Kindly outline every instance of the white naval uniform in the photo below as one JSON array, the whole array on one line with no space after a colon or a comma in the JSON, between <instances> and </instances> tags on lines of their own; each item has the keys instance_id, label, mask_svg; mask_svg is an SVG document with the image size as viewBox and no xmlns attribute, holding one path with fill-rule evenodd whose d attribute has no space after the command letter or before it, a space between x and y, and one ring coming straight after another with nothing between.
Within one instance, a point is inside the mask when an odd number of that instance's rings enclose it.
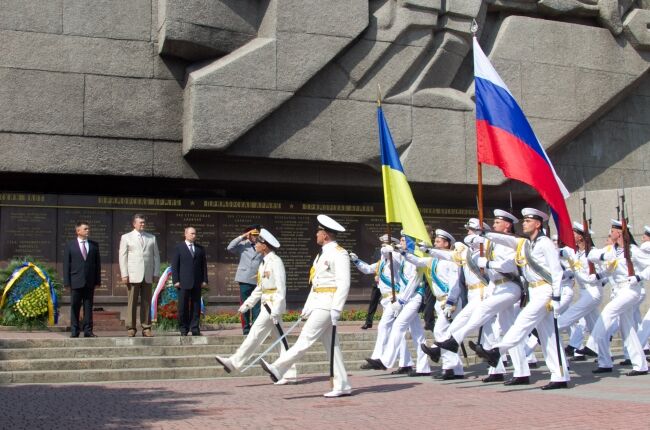
<instances>
[{"instance_id":1,"label":"white naval uniform","mask_svg":"<svg viewBox=\"0 0 650 430\"><path fill-rule=\"evenodd\" d=\"M407 261L398 252L391 252L395 267L399 268L397 273L400 285L400 292L396 298L403 306L393 323L389 338L380 357L381 362L388 368L392 367L405 341L406 332L410 331L413 343L417 351L416 372L421 373L431 373L427 355L420 349L420 344L425 342L425 334L418 314L423 298L424 292L422 275L415 266Z\"/></svg>"},{"instance_id":2,"label":"white naval uniform","mask_svg":"<svg viewBox=\"0 0 650 430\"><path fill-rule=\"evenodd\" d=\"M294 363L298 361L319 338L324 346L329 357L331 349L332 323L330 313L331 309L342 311L350 289L350 262L348 252L334 241L322 246L322 251L315 259L312 267L311 290L304 307L311 311L295 344L272 364L282 377ZM333 390L337 391L347 391L351 389L339 344L339 339L337 335L335 342L334 351L334 367Z\"/></svg>"},{"instance_id":3,"label":"white naval uniform","mask_svg":"<svg viewBox=\"0 0 650 430\"><path fill-rule=\"evenodd\" d=\"M525 340L533 328L537 329L546 364L551 374L551 382L560 382L569 381L570 377L563 348L560 341L560 356L562 368L558 360L557 342L554 329L554 318L553 313L549 308L552 297L560 295L560 285L563 273L556 247L548 237L541 235L532 241L525 239L499 233L487 232L486 237L495 242L509 247L513 249L522 249L521 255L515 257L518 264L522 264L522 272L529 285L529 302L520 312L513 325L506 333L497 345L502 354ZM523 247L530 243L530 250L531 258L551 275L552 286L537 273L533 270L523 254Z\"/></svg>"},{"instance_id":4,"label":"white naval uniform","mask_svg":"<svg viewBox=\"0 0 650 430\"><path fill-rule=\"evenodd\" d=\"M604 308L594 327L591 336L597 345L598 359L598 367L605 368L612 368L613 364L609 347L609 336L612 326L617 319L625 347L633 366L633 370L640 371L648 371L648 366L637 333L637 325L634 320L634 310L638 303L641 294L642 284L638 283L631 285L628 280L627 264L622 248L609 245L602 249L593 249L588 256L589 261L596 263L602 263L605 267L616 290L615 296ZM643 252L637 247L632 245L630 250L632 255L632 261L637 263L644 264Z\"/></svg>"},{"instance_id":5,"label":"white naval uniform","mask_svg":"<svg viewBox=\"0 0 650 430\"><path fill-rule=\"evenodd\" d=\"M455 317L447 329L445 336L446 339L452 336L452 333L464 327L468 322L473 314L483 301L491 295L493 287L489 282L490 279L480 278L472 271L467 263L467 259L471 258L475 266L478 268L477 261L480 255L479 250L473 250L460 242L456 242L454 250L430 249L429 254L436 258L443 260L455 262L460 265L463 271L467 292L467 303L463 305L462 309ZM496 315L495 315L483 326L482 337L483 340L479 339L479 343L486 345L486 348L491 348L497 341L494 326L496 322ZM505 369L503 365L504 360L500 360L499 365L495 368L490 366L488 370L488 374L505 374Z\"/></svg>"},{"instance_id":6,"label":"white naval uniform","mask_svg":"<svg viewBox=\"0 0 650 430\"><path fill-rule=\"evenodd\" d=\"M517 267L514 260L515 252L512 248L488 241L485 245L486 257L489 262L485 272L490 280L491 294L481 302L466 324L455 329L450 333L459 344L470 333L488 324L496 314L501 334L505 334L514 323L519 309L519 302L521 298L521 287L510 279L518 276ZM508 350L513 363L513 377L519 377L531 376L524 348L524 342L519 342ZM491 347L495 347L494 343Z\"/></svg>"},{"instance_id":7,"label":"white naval uniform","mask_svg":"<svg viewBox=\"0 0 650 430\"><path fill-rule=\"evenodd\" d=\"M584 250L578 250L576 253L572 248L566 247L562 249L561 257L574 273L574 278L580 287L580 291L579 298L573 303L558 317L558 328L561 330L571 326L571 335L569 344L575 348L579 348L582 342L584 332L582 328L575 327L583 317L585 322L584 330L592 332L596 322L600 313L599 309L603 296L603 289L600 279L589 280L589 265Z\"/></svg>"},{"instance_id":8,"label":"white naval uniform","mask_svg":"<svg viewBox=\"0 0 650 430\"><path fill-rule=\"evenodd\" d=\"M434 308L436 312L436 319L433 332L436 341L443 341L447 339L447 331L450 325L442 307L448 302L456 304L456 309L452 315L452 319L456 317L462 310L462 305L459 300L460 296L459 275L458 266L454 262L431 257L418 257L412 254L407 254L406 257L409 262L420 268L424 268L428 271L430 286L436 301ZM441 353L442 365L442 370L452 370L456 376L464 375L464 371L462 361L458 352L454 352L442 349Z\"/></svg>"},{"instance_id":9,"label":"white naval uniform","mask_svg":"<svg viewBox=\"0 0 650 430\"><path fill-rule=\"evenodd\" d=\"M233 367L238 370L243 367L251 357L258 346L262 344L269 334L273 333L279 338L279 334L270 316L264 305L268 305L274 314L282 315L286 309L286 277L285 268L281 258L272 251L265 256L258 268L257 286L243 304L251 308L260 300L262 304L261 310L246 338L234 354L229 359ZM296 366L291 366L284 376L285 379L296 379ZM279 344L280 355L286 353L283 343Z\"/></svg>"},{"instance_id":10,"label":"white naval uniform","mask_svg":"<svg viewBox=\"0 0 650 430\"><path fill-rule=\"evenodd\" d=\"M384 259L372 264L368 264L359 259L353 263L361 273L368 274L374 274L377 278L377 287L380 291L382 295L381 304L383 308L382 315L377 328L377 336L375 346L371 358L374 359L380 359L389 338L392 327L396 318L391 307L392 292L391 283L391 264ZM399 367L413 366L412 358L407 346L405 337L403 338L399 348ZM393 283L397 294L399 291L399 281L396 273ZM393 267L398 268L397 264L394 260Z\"/></svg>"},{"instance_id":11,"label":"white naval uniform","mask_svg":"<svg viewBox=\"0 0 650 430\"><path fill-rule=\"evenodd\" d=\"M642 346L645 346L648 341L650 337L650 308L645 315L639 327L638 334L639 340ZM648 265L642 270L636 273L644 282L650 280L650 265ZM644 242L649 244L650 242Z\"/></svg>"}]
</instances>

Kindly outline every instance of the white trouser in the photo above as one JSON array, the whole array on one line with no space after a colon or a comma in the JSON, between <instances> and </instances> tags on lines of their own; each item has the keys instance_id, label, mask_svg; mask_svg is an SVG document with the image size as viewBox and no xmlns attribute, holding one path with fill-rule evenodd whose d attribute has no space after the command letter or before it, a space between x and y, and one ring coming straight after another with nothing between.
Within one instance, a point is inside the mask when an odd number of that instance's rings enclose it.
<instances>
[{"instance_id":1,"label":"white trouser","mask_svg":"<svg viewBox=\"0 0 650 430\"><path fill-rule=\"evenodd\" d=\"M448 338L447 333L450 324L442 308L442 302L436 300L435 306L436 318L433 334L436 341L443 341ZM464 375L463 365L460 357L459 352L454 353L454 352L442 349L441 353L442 365L442 371L452 369L455 375ZM454 319L462 310L459 305L452 315Z\"/></svg>"},{"instance_id":2,"label":"white trouser","mask_svg":"<svg viewBox=\"0 0 650 430\"><path fill-rule=\"evenodd\" d=\"M560 306L558 312L561 314L567 310L571 304L574 298L573 281L572 282L562 286L560 297Z\"/></svg>"},{"instance_id":3,"label":"white trouser","mask_svg":"<svg viewBox=\"0 0 650 430\"><path fill-rule=\"evenodd\" d=\"M634 321L634 310L638 302L641 287L637 285L635 286L630 286L626 284L619 284L616 296L606 305L595 325L592 335L598 346L598 367L611 368L613 364L609 347L609 340L612 323L618 318L619 326L623 339L625 347L629 355L634 370L647 372L648 368L641 344L637 335L637 326Z\"/></svg>"},{"instance_id":4,"label":"white trouser","mask_svg":"<svg viewBox=\"0 0 650 430\"><path fill-rule=\"evenodd\" d=\"M455 340L460 344L469 333L483 326L485 331L486 326L494 316L498 314L498 319L501 333L505 333L514 323L519 302L521 295L521 290L519 286L511 282L507 282L494 288L492 295L481 301L476 310L472 314L467 324L459 328L451 333ZM510 349L509 353L513 361L514 373L514 377L529 376L530 372L524 351L524 344L522 343Z\"/></svg>"},{"instance_id":5,"label":"white trouser","mask_svg":"<svg viewBox=\"0 0 650 430\"><path fill-rule=\"evenodd\" d=\"M529 288L529 302L519 314L514 324L496 346L503 353L525 340L533 328L537 328L546 364L551 374L551 382L567 381L570 379L563 348L560 341L559 356L561 367L558 357L557 339L555 335L553 313L547 309L552 295L552 286L544 284L533 288Z\"/></svg>"},{"instance_id":6,"label":"white trouser","mask_svg":"<svg viewBox=\"0 0 650 430\"><path fill-rule=\"evenodd\" d=\"M495 314L490 321L483 326L482 334L481 339L477 340L488 349L492 349L499 340L498 335L497 337L498 329L497 317ZM494 374L505 374L506 372L503 362L506 361L506 357L502 355L496 368L489 365L488 372L489 375Z\"/></svg>"},{"instance_id":7,"label":"white trouser","mask_svg":"<svg viewBox=\"0 0 650 430\"><path fill-rule=\"evenodd\" d=\"M577 322L582 318L589 319L593 318L593 311L596 310L596 319L599 306L602 301L602 288L598 286L590 286L580 289L580 295L577 301L558 317L558 326L560 330L568 327ZM587 320L587 327L593 329L593 325L596 321L592 321L592 326L588 325L591 321Z\"/></svg>"},{"instance_id":8,"label":"white trouser","mask_svg":"<svg viewBox=\"0 0 650 430\"><path fill-rule=\"evenodd\" d=\"M273 364L282 377L288 371L290 367L296 363L315 342L320 339L327 352L329 362L330 358L331 346L332 326L330 314L330 310L314 309L311 313L304 325L296 342L286 353L280 356ZM351 389L344 364L339 342L338 335L335 340L334 353L334 367L333 390L347 390Z\"/></svg>"},{"instance_id":9,"label":"white trouser","mask_svg":"<svg viewBox=\"0 0 650 430\"><path fill-rule=\"evenodd\" d=\"M371 358L376 359L380 359L389 340L392 327L396 318L390 306L390 301L386 301L386 304L382 303L383 308L383 312L377 328L377 336L375 346ZM405 337L403 337L400 344L398 353L399 357L399 367L413 366L412 358L409 350L408 350Z\"/></svg>"},{"instance_id":10,"label":"white trouser","mask_svg":"<svg viewBox=\"0 0 650 430\"><path fill-rule=\"evenodd\" d=\"M588 330L587 328L588 324L586 321L586 318L582 318L575 323L570 326L570 332L569 345L576 349L578 349L582 347L583 342L585 334ZM574 352L574 355L580 355Z\"/></svg>"},{"instance_id":11,"label":"white trouser","mask_svg":"<svg viewBox=\"0 0 650 430\"><path fill-rule=\"evenodd\" d=\"M238 370L243 367L249 360L257 349L271 333L275 333L278 339L279 333L272 321L265 307L262 306L259 314L251 328L248 335L234 354L229 358L234 368ZM297 375L295 364L289 368L284 377L288 379L295 379ZM280 342L277 349L281 357L286 351L282 342Z\"/></svg>"},{"instance_id":12,"label":"white trouser","mask_svg":"<svg viewBox=\"0 0 650 430\"><path fill-rule=\"evenodd\" d=\"M389 339L385 347L380 359L384 365L388 368L392 367L401 349L401 345L405 345L405 338L407 331L411 331L412 341L417 351L416 373L427 373L431 371L428 360L428 356L422 351L420 345L425 342L425 334L418 313L422 299L421 295L415 294L406 304L405 304L394 322L391 330Z\"/></svg>"},{"instance_id":13,"label":"white trouser","mask_svg":"<svg viewBox=\"0 0 650 430\"><path fill-rule=\"evenodd\" d=\"M645 345L650 337L650 308L645 315L640 326L638 333L638 337L641 345Z\"/></svg>"}]
</instances>

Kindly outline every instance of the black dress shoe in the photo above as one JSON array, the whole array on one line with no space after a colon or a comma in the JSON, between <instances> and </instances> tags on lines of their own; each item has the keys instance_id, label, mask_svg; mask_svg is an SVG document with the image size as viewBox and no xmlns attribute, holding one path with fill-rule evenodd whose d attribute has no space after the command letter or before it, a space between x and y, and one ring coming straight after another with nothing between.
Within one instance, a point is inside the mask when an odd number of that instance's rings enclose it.
<instances>
[{"instance_id":1,"label":"black dress shoe","mask_svg":"<svg viewBox=\"0 0 650 430\"><path fill-rule=\"evenodd\" d=\"M527 375L526 377L514 377L510 379L507 381L505 381L503 385L507 386L524 385L529 385L530 383L530 379Z\"/></svg>"},{"instance_id":2,"label":"black dress shoe","mask_svg":"<svg viewBox=\"0 0 650 430\"><path fill-rule=\"evenodd\" d=\"M646 356L650 355L650 349L644 349L643 351Z\"/></svg>"},{"instance_id":3,"label":"black dress shoe","mask_svg":"<svg viewBox=\"0 0 650 430\"><path fill-rule=\"evenodd\" d=\"M366 360L371 367L375 370L385 370L387 369L383 363L378 359L366 358Z\"/></svg>"},{"instance_id":4,"label":"black dress shoe","mask_svg":"<svg viewBox=\"0 0 650 430\"><path fill-rule=\"evenodd\" d=\"M452 337L440 342L434 341L434 344L440 348L443 349L456 353L457 351L458 353L459 345L456 340Z\"/></svg>"},{"instance_id":5,"label":"black dress shoe","mask_svg":"<svg viewBox=\"0 0 650 430\"><path fill-rule=\"evenodd\" d=\"M84 336L85 338L98 337L98 336L91 332L92 333L84 333Z\"/></svg>"},{"instance_id":6,"label":"black dress shoe","mask_svg":"<svg viewBox=\"0 0 650 430\"><path fill-rule=\"evenodd\" d=\"M631 360L630 359L626 359L619 362L618 365L623 366L631 366L632 364Z\"/></svg>"},{"instance_id":7,"label":"black dress shoe","mask_svg":"<svg viewBox=\"0 0 650 430\"><path fill-rule=\"evenodd\" d=\"M361 328L362 330L366 330L370 328L372 328L373 324L371 323L365 323Z\"/></svg>"},{"instance_id":8,"label":"black dress shoe","mask_svg":"<svg viewBox=\"0 0 650 430\"><path fill-rule=\"evenodd\" d=\"M626 376L634 376L647 375L648 373L648 371L641 371L633 370L627 373L626 372Z\"/></svg>"},{"instance_id":9,"label":"black dress shoe","mask_svg":"<svg viewBox=\"0 0 650 430\"><path fill-rule=\"evenodd\" d=\"M538 363L536 362L532 362L534 363L528 363L529 370L530 369L537 369L538 367Z\"/></svg>"},{"instance_id":10,"label":"black dress shoe","mask_svg":"<svg viewBox=\"0 0 650 430\"><path fill-rule=\"evenodd\" d=\"M188 336L188 333L187 332L183 332L179 334L182 336Z\"/></svg>"},{"instance_id":11,"label":"black dress shoe","mask_svg":"<svg viewBox=\"0 0 650 430\"><path fill-rule=\"evenodd\" d=\"M582 362L587 361L587 357L583 355L577 355L579 356L574 356L569 358L570 361L575 362Z\"/></svg>"},{"instance_id":12,"label":"black dress shoe","mask_svg":"<svg viewBox=\"0 0 650 430\"><path fill-rule=\"evenodd\" d=\"M599 367L593 370L592 371L593 374L607 373L611 373L613 372L613 368Z\"/></svg>"},{"instance_id":13,"label":"black dress shoe","mask_svg":"<svg viewBox=\"0 0 650 430\"><path fill-rule=\"evenodd\" d=\"M410 377L429 376L431 375L431 372L418 372L414 370L412 370L408 372L408 376Z\"/></svg>"},{"instance_id":14,"label":"black dress shoe","mask_svg":"<svg viewBox=\"0 0 650 430\"><path fill-rule=\"evenodd\" d=\"M405 367L400 367L396 370L395 370L390 373L394 375L405 374L410 374L410 373L412 370L412 366L403 366Z\"/></svg>"},{"instance_id":15,"label":"black dress shoe","mask_svg":"<svg viewBox=\"0 0 650 430\"><path fill-rule=\"evenodd\" d=\"M498 348L494 348L489 350L485 350L479 343L475 347L475 351L478 356L486 360L491 367L497 367L500 359L501 354Z\"/></svg>"},{"instance_id":16,"label":"black dress shoe","mask_svg":"<svg viewBox=\"0 0 650 430\"><path fill-rule=\"evenodd\" d=\"M201 336L201 335L200 331L193 331L192 334L192 336Z\"/></svg>"},{"instance_id":17,"label":"black dress shoe","mask_svg":"<svg viewBox=\"0 0 650 430\"><path fill-rule=\"evenodd\" d=\"M504 380L504 374L491 374L486 377L482 379L483 384L484 383L497 382L503 382Z\"/></svg>"},{"instance_id":18,"label":"black dress shoe","mask_svg":"<svg viewBox=\"0 0 650 430\"><path fill-rule=\"evenodd\" d=\"M72 334L71 333L70 338L79 338L79 334L78 333L76 334Z\"/></svg>"},{"instance_id":19,"label":"black dress shoe","mask_svg":"<svg viewBox=\"0 0 650 430\"><path fill-rule=\"evenodd\" d=\"M458 375L454 374L453 370L449 369L447 369L443 374L441 379L444 380L451 380L464 379L464 375Z\"/></svg>"},{"instance_id":20,"label":"black dress shoe","mask_svg":"<svg viewBox=\"0 0 650 430\"><path fill-rule=\"evenodd\" d=\"M436 347L428 347L425 343L421 344L421 350L430 357L431 360L436 363L439 362L440 358L441 352L440 348Z\"/></svg>"},{"instance_id":21,"label":"black dress shoe","mask_svg":"<svg viewBox=\"0 0 650 430\"><path fill-rule=\"evenodd\" d=\"M567 345L565 348L565 355L567 356L571 356L573 355L576 348L570 345Z\"/></svg>"},{"instance_id":22,"label":"black dress shoe","mask_svg":"<svg viewBox=\"0 0 650 430\"><path fill-rule=\"evenodd\" d=\"M361 370L371 370L374 368L368 363L363 363L360 367Z\"/></svg>"},{"instance_id":23,"label":"black dress shoe","mask_svg":"<svg viewBox=\"0 0 650 430\"><path fill-rule=\"evenodd\" d=\"M585 347L581 349L576 349L578 350L574 351L581 355L584 355L593 357L597 357L598 355L596 352L585 346Z\"/></svg>"},{"instance_id":24,"label":"black dress shoe","mask_svg":"<svg viewBox=\"0 0 650 430\"><path fill-rule=\"evenodd\" d=\"M568 384L565 380L561 382L551 382L541 387L542 390L550 390L568 388Z\"/></svg>"}]
</instances>

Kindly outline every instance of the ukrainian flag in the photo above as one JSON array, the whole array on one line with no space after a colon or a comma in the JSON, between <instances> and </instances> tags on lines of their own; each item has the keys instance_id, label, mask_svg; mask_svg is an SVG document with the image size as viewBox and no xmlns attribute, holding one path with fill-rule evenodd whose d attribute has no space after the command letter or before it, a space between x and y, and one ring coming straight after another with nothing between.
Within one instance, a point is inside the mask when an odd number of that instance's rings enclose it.
<instances>
[{"instance_id":1,"label":"ukrainian flag","mask_svg":"<svg viewBox=\"0 0 650 430\"><path fill-rule=\"evenodd\" d=\"M402 166L381 106L378 106L377 110L382 169L382 173L386 218L387 223L401 223L402 228L407 235L431 245L431 241L413 196Z\"/></svg>"}]
</instances>

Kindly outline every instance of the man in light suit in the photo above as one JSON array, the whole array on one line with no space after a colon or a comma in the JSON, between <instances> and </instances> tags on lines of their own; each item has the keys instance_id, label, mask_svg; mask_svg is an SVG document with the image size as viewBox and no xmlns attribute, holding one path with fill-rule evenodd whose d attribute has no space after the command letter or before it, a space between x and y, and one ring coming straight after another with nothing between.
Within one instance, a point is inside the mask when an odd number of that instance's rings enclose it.
<instances>
[{"instance_id":1,"label":"man in light suit","mask_svg":"<svg viewBox=\"0 0 650 430\"><path fill-rule=\"evenodd\" d=\"M153 337L151 326L150 304L152 296L152 283L158 280L160 269L160 256L155 236L144 231L145 227L145 216L136 213L133 217L133 224L134 230L121 236L119 248L119 262L122 281L127 285L128 299L126 323L129 337L134 337L136 333L136 317L138 301L140 297L140 321L144 337Z\"/></svg>"},{"instance_id":2,"label":"man in light suit","mask_svg":"<svg viewBox=\"0 0 650 430\"><path fill-rule=\"evenodd\" d=\"M92 316L94 291L101 283L101 267L99 249L97 242L88 239L90 229L88 223L80 220L76 225L76 238L65 244L63 265L64 279L64 285L71 288L71 338L79 338L79 315L82 304L84 311L83 325L84 337L97 337L93 332L93 323Z\"/></svg>"},{"instance_id":3,"label":"man in light suit","mask_svg":"<svg viewBox=\"0 0 650 430\"><path fill-rule=\"evenodd\" d=\"M201 288L208 285L206 252L202 246L195 242L196 236L196 231L194 227L186 227L184 231L185 240L175 246L171 262L173 282L178 291L178 318L181 335L186 336L191 329L192 336L200 336L199 324L201 307Z\"/></svg>"}]
</instances>

